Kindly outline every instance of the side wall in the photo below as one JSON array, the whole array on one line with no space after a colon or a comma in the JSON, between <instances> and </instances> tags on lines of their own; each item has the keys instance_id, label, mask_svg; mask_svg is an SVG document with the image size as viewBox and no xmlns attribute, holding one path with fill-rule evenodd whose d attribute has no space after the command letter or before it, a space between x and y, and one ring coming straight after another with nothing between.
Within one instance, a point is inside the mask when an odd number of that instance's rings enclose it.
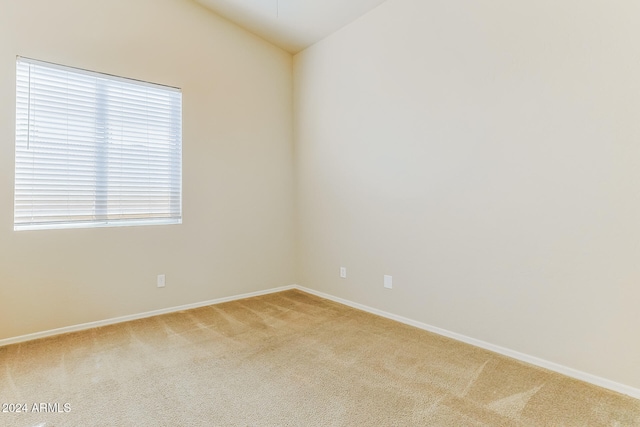
<instances>
[{"instance_id":1,"label":"side wall","mask_svg":"<svg viewBox=\"0 0 640 427\"><path fill-rule=\"evenodd\" d=\"M299 283L307 287L636 388L640 386L640 309L640 49L639 4L632 2L554 2L389 0L364 17L294 57L294 79ZM383 289L383 274L393 275L394 290ZM348 267L348 279L339 279L339 266Z\"/></svg>"},{"instance_id":2,"label":"side wall","mask_svg":"<svg viewBox=\"0 0 640 427\"><path fill-rule=\"evenodd\" d=\"M73 0L3 0L0 6L0 339L51 329L272 288L294 282L293 250L292 56L187 0L119 0L99 1ZM175 226L13 232L14 135L15 123L15 59L17 55L183 88L183 225ZM156 289L156 274L166 274L167 288Z\"/></svg>"}]
</instances>

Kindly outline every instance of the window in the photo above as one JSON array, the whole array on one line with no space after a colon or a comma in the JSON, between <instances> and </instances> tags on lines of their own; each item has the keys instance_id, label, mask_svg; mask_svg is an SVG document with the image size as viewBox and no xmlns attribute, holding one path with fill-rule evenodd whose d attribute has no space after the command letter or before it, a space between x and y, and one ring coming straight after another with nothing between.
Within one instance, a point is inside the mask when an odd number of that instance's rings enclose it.
<instances>
[{"instance_id":1,"label":"window","mask_svg":"<svg viewBox=\"0 0 640 427\"><path fill-rule=\"evenodd\" d=\"M18 57L17 61L14 229L58 228L181 223L182 211L181 183L182 179L182 94L178 89Z\"/></svg>"}]
</instances>

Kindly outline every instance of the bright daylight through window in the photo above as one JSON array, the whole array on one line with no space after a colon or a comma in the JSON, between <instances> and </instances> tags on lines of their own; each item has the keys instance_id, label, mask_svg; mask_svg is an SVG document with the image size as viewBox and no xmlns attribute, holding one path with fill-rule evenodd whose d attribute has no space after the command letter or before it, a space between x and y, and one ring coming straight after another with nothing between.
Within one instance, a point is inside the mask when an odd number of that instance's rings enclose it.
<instances>
[{"instance_id":1,"label":"bright daylight through window","mask_svg":"<svg viewBox=\"0 0 640 427\"><path fill-rule=\"evenodd\" d=\"M182 223L182 95L179 89L21 58L17 59L15 185L14 225L15 230L46 228L59 228Z\"/></svg>"}]
</instances>

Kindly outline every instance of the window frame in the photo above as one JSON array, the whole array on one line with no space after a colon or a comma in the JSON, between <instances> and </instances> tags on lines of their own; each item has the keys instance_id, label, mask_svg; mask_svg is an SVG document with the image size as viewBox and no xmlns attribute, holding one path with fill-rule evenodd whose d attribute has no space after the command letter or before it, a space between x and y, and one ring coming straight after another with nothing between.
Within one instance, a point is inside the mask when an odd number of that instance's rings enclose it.
<instances>
[{"instance_id":1,"label":"window frame","mask_svg":"<svg viewBox=\"0 0 640 427\"><path fill-rule=\"evenodd\" d=\"M18 56L16 60L16 98L14 179L14 231L28 230L90 228L132 226L181 224L183 196L182 185L183 161L182 120L182 90L175 87L112 75ZM112 159L109 153L117 144L112 142L116 139L110 135L108 123L96 123L95 127L102 126L103 131L99 137L97 131L92 138L88 137L81 143L95 148L94 158L95 183L82 188L93 189L93 199L88 195L85 204L93 202L92 215L87 214L91 209L80 215L80 209L71 202L67 201L67 205L71 206L69 215L58 215L56 220L47 219L43 213L41 220L35 212L41 213L45 211L34 200L40 197L54 197L31 188L31 192L18 188L28 179L18 176L31 169L31 180L43 180L42 176L47 174L37 169L45 169L48 164L43 166L19 167L19 158L26 157L24 145L24 107L21 103L20 89L24 89L24 82L20 83L21 74L19 66L29 66L28 97L26 151L31 151L32 125L32 92L31 66L42 67L53 72L72 73L76 75L95 79L95 92L91 98L95 101L91 106L97 122L101 120L120 123L108 115L116 111L121 115L120 120L130 126L143 126L133 120L131 115L126 115L126 108L133 108L145 104L147 109L138 108L142 113L132 114L137 118L146 118L146 141L139 143L140 131L136 137L137 146L130 135L124 138L125 130L122 131L118 153L122 153L120 162L129 166L121 166L121 171L118 179L113 178L114 173L109 171ZM161 132L150 123L154 117L151 112L155 105L148 94L145 103L141 101L133 107L119 98L122 105L121 111L114 107L115 102L106 94L101 95L97 92L117 84L130 87L132 92L148 90L153 95L163 92L167 95L167 101L163 97L159 102L169 102L169 107L164 106L170 118L160 123L166 131ZM153 198L149 193L155 191L163 202L147 201L147 211L133 213L133 209L141 209L146 206L141 201L146 189L148 199ZM156 144L161 140L157 147L170 154L163 154L160 160L148 160L155 156ZM62 186L75 184L74 178L79 177L70 172L62 178L68 180ZM69 140L74 129L70 129L68 123L71 115L67 110L67 145L74 145ZM134 178L135 172L147 172L147 187L144 186L144 178ZM29 201L31 205L31 220L26 222L24 212ZM53 158L54 154L31 154L32 157ZM147 147L147 163L143 163L144 151L138 148L143 145ZM150 171L160 163L166 169L160 169L157 175ZM136 154L131 161L121 159L135 151L142 154ZM132 195L123 196L130 188L135 188L136 200ZM121 98L134 99L133 95L123 90ZM22 198L19 206L18 198L29 194L31 200L26 202ZM169 182L159 190L158 180ZM77 108L85 99L81 99L75 104L66 104ZM120 206L116 209L107 205L120 203L126 207ZM44 146L53 146L59 143L48 141ZM119 192L108 188L118 186L122 187ZM68 163L73 163L73 155L69 155ZM68 199L73 198L73 194L65 193ZM67 85L67 103L70 97ZM110 196L110 191L119 197ZM60 201L56 199L51 206ZM131 162L138 162L131 167ZM103 107L105 111L97 111ZM130 172L122 172L125 168ZM162 209L155 207L162 205ZM68 166L72 169L77 166Z\"/></svg>"}]
</instances>

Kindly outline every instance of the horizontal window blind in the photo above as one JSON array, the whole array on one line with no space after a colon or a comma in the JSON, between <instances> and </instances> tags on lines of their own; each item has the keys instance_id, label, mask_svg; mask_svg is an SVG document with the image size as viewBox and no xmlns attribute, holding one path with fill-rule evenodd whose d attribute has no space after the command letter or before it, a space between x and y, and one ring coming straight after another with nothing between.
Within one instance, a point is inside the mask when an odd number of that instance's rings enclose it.
<instances>
[{"instance_id":1,"label":"horizontal window blind","mask_svg":"<svg viewBox=\"0 0 640 427\"><path fill-rule=\"evenodd\" d=\"M18 57L17 64L15 183L14 229L84 227L118 225L180 223L182 204L182 94L177 89Z\"/></svg>"}]
</instances>

